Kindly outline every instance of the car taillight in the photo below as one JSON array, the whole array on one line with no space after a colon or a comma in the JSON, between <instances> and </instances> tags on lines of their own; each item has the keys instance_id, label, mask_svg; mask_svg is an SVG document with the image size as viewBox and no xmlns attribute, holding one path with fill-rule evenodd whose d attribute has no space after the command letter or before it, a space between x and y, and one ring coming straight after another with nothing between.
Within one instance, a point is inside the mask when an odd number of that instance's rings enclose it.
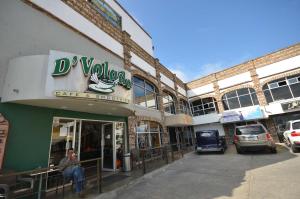
<instances>
[{"instance_id":1,"label":"car taillight","mask_svg":"<svg viewBox=\"0 0 300 199\"><path fill-rule=\"evenodd\" d=\"M293 131L292 133L291 131L291 135L292 137L299 136L300 136L300 132Z\"/></svg>"},{"instance_id":2,"label":"car taillight","mask_svg":"<svg viewBox=\"0 0 300 199\"><path fill-rule=\"evenodd\" d=\"M239 141L239 137L236 135L234 135L234 142L238 142Z\"/></svg>"},{"instance_id":3,"label":"car taillight","mask_svg":"<svg viewBox=\"0 0 300 199\"><path fill-rule=\"evenodd\" d=\"M272 140L271 134L270 133L266 133L266 139L268 140Z\"/></svg>"}]
</instances>

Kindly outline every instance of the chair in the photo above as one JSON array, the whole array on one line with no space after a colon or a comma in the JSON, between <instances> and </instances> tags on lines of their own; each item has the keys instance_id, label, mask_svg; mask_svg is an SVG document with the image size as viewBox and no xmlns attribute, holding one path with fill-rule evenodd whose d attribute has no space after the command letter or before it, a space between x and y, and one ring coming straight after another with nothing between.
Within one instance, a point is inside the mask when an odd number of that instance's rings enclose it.
<instances>
[{"instance_id":1,"label":"chair","mask_svg":"<svg viewBox=\"0 0 300 199\"><path fill-rule=\"evenodd\" d=\"M26 195L33 192L34 185L34 181L33 179L28 177L12 176L4 176L6 177L1 177L0 192L0 196L2 196L5 198L16 197L21 196L26 194Z\"/></svg>"}]
</instances>

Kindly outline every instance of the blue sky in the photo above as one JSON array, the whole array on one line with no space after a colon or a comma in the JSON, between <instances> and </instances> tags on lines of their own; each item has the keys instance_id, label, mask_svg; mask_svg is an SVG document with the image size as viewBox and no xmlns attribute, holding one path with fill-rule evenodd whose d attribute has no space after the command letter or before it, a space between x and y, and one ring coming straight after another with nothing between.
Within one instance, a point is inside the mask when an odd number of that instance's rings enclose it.
<instances>
[{"instance_id":1,"label":"blue sky","mask_svg":"<svg viewBox=\"0 0 300 199\"><path fill-rule=\"evenodd\" d=\"M161 63L175 73L186 82L200 77L232 66L300 42L300 0L180 0L118 0L121 4L140 24L152 37L153 41L155 57L159 59Z\"/></svg>"}]
</instances>

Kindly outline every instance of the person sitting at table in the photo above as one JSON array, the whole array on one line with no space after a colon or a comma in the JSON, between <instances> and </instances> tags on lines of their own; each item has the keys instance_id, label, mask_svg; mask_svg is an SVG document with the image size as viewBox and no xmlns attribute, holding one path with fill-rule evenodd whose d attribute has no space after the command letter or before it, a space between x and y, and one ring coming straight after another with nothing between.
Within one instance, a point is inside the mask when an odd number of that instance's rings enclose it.
<instances>
[{"instance_id":1,"label":"person sitting at table","mask_svg":"<svg viewBox=\"0 0 300 199\"><path fill-rule=\"evenodd\" d=\"M78 196L83 196L83 187L85 179L84 170L80 165L73 148L69 148L67 151L67 156L60 161L58 168L62 171L64 178L71 179L72 179L75 185L76 193L80 195Z\"/></svg>"}]
</instances>

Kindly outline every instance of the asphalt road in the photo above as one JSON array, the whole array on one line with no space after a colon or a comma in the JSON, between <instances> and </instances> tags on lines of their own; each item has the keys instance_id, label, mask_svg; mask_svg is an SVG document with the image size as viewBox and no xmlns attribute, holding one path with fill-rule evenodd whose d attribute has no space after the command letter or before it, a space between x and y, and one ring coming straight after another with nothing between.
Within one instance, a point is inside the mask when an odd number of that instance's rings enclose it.
<instances>
[{"instance_id":1,"label":"asphalt road","mask_svg":"<svg viewBox=\"0 0 300 199\"><path fill-rule=\"evenodd\" d=\"M184 158L151 173L126 186L120 188L111 192L105 193L97 197L100 199L178 199L210 199L214 198L219 199L227 198L246 199L300 199L300 153L294 154L282 146L278 146L278 154L272 154L265 152L248 153L240 155L236 153L233 147L229 148L224 155L218 154L203 154L199 155L195 153L186 154Z\"/></svg>"}]
</instances>

